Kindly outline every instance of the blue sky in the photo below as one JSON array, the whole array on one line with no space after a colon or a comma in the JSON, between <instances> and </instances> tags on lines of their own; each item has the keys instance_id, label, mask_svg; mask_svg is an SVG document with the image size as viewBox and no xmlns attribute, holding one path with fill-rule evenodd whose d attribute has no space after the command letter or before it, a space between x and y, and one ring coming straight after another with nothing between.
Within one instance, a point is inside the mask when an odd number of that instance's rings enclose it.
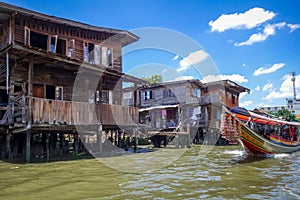
<instances>
[{"instance_id":1,"label":"blue sky","mask_svg":"<svg viewBox=\"0 0 300 200\"><path fill-rule=\"evenodd\" d=\"M205 81L210 81L217 76L230 79L250 89L251 94L242 94L240 98L240 105L250 109L261 106L285 105L285 98L293 96L289 73L293 71L297 73L296 81L297 95L300 98L300 47L300 1L285 1L281 0L259 1L231 1L227 0L221 1L214 0L206 1L197 0L193 1L157 0L122 0L112 1L92 0L88 1L66 0L61 1L53 0L33 0L29 1L19 0L9 0L4 2L51 15L82 22L97 26L107 27L132 31L143 39L143 34L151 32L147 27L157 30L162 29L172 36L159 39L163 34L152 35L149 39L170 43L172 51L161 48L147 48L137 51L129 51L123 58L123 68L126 73L139 76L148 76L152 74L162 74L165 81L183 78L195 78ZM191 45L184 45L190 41ZM178 42L173 40L178 37ZM186 40L180 37L184 36ZM125 48L133 48L129 46Z\"/></svg>"}]
</instances>

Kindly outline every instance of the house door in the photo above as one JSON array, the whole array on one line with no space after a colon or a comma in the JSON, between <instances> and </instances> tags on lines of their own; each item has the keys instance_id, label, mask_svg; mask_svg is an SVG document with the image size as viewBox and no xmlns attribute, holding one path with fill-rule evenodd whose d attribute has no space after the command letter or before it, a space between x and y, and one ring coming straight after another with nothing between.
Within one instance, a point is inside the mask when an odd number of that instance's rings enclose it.
<instances>
[{"instance_id":1,"label":"house door","mask_svg":"<svg viewBox=\"0 0 300 200\"><path fill-rule=\"evenodd\" d=\"M33 84L32 89L32 95L33 97L44 98L44 85L38 84Z\"/></svg>"}]
</instances>

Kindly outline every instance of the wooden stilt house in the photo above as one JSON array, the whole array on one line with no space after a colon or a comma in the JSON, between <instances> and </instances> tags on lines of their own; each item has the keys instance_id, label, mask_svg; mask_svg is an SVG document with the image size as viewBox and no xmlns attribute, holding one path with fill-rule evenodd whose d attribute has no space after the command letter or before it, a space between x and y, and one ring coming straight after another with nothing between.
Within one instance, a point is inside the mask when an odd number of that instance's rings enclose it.
<instances>
[{"instance_id":1,"label":"wooden stilt house","mask_svg":"<svg viewBox=\"0 0 300 200\"><path fill-rule=\"evenodd\" d=\"M122 82L128 82L134 85L145 84L143 80L122 73L122 48L138 40L137 36L127 31L98 27L74 21L51 16L43 14L0 2L0 156L5 159L18 157L27 161L44 153L47 159L53 155L60 154L67 148L72 149L74 155L79 151L81 141L90 139L98 134L98 141L102 141L102 131L106 132L112 138L117 138L124 127L133 129L138 122L139 112L137 107L122 105ZM71 148L65 146L67 140L72 143ZM81 130L83 135L78 135L78 130ZM113 143L118 144L116 139Z\"/></svg>"}]
</instances>

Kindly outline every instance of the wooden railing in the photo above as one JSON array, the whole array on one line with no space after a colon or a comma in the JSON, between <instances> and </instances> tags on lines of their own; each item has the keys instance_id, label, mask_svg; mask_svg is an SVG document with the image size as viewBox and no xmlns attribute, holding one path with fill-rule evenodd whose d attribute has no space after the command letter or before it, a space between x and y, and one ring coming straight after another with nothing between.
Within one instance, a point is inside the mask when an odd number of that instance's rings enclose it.
<instances>
[{"instance_id":1,"label":"wooden railing","mask_svg":"<svg viewBox=\"0 0 300 200\"><path fill-rule=\"evenodd\" d=\"M119 125L123 126L130 125L134 125L138 123L138 108L134 107L117 105L99 104L92 104L85 102L81 102L61 101L38 98L29 98L28 105L29 110L31 110L30 114L33 124L51 124L80 125L87 125L98 124L100 123L104 125Z\"/></svg>"}]
</instances>

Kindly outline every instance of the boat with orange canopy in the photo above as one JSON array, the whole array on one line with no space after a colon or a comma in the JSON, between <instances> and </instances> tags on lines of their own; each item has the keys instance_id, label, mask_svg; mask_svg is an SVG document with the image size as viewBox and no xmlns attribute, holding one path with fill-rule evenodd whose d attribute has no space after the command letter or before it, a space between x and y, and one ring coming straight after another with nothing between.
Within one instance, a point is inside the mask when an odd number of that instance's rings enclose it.
<instances>
[{"instance_id":1,"label":"boat with orange canopy","mask_svg":"<svg viewBox=\"0 0 300 200\"><path fill-rule=\"evenodd\" d=\"M296 122L290 122L282 120L283 119L273 118L268 115L264 113L256 113L245 109L240 107L236 107L229 110L227 108L223 108L223 114L222 118L221 129L222 137L229 141L230 145L239 142L240 142L244 148L249 154L258 155L278 154L285 153L291 153L300 150L300 123Z\"/></svg>"}]
</instances>

